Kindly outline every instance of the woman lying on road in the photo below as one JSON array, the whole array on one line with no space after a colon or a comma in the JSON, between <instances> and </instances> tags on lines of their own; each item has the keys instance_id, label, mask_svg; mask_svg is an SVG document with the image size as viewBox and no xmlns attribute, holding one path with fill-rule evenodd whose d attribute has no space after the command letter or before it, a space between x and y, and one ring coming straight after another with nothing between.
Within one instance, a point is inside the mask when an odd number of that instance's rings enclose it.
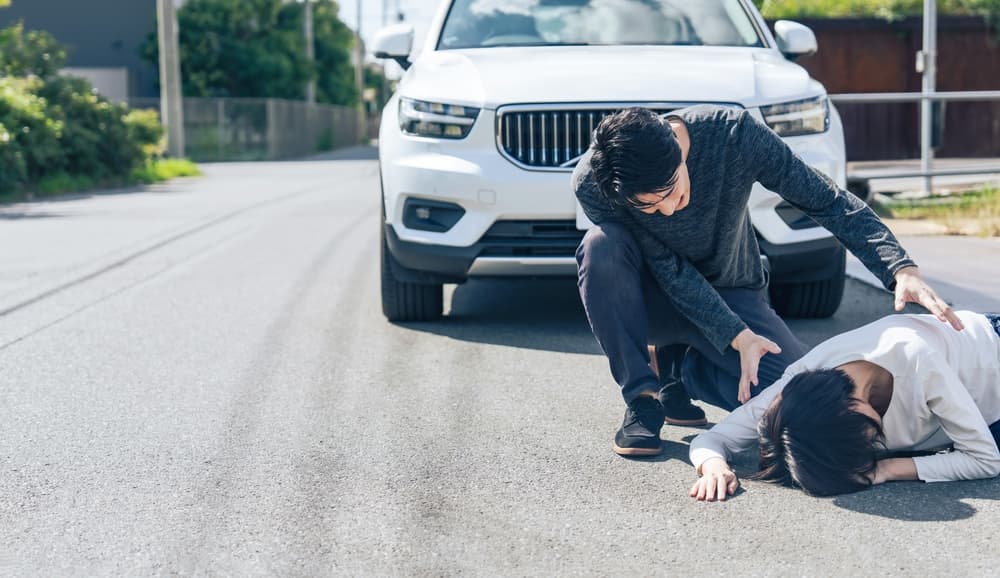
<instances>
[{"instance_id":1,"label":"woman lying on road","mask_svg":"<svg viewBox=\"0 0 1000 578\"><path fill-rule=\"evenodd\" d=\"M691 443L690 458L700 477L689 493L698 500L723 500L738 488L739 481L728 465L729 457L760 442L760 471L752 477L796 486L810 494L824 496L851 492L888 481L918 479L928 482L988 478L1000 475L1000 334L1000 315L957 312L966 329L960 333L930 315L892 315L825 341L787 369L782 378ZM883 457L886 452L930 452L953 444L954 451L913 457Z\"/></svg>"}]
</instances>

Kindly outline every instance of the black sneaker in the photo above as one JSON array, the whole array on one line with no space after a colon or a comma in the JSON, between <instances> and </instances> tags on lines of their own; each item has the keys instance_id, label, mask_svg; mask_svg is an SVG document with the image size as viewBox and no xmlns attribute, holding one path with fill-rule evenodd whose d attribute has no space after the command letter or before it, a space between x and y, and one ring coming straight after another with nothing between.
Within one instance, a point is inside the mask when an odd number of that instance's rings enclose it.
<instances>
[{"instance_id":1,"label":"black sneaker","mask_svg":"<svg viewBox=\"0 0 1000 578\"><path fill-rule=\"evenodd\" d=\"M665 422L671 425L692 426L707 425L706 415L702 409L692 403L684 385L680 379L680 370L681 364L688 347L681 345L672 345L664 347L655 348L655 353L651 351L654 363L650 364L659 377L660 391L658 397L665 415Z\"/></svg>"},{"instance_id":2,"label":"black sneaker","mask_svg":"<svg viewBox=\"0 0 1000 578\"><path fill-rule=\"evenodd\" d=\"M662 449L660 433L664 420L663 410L658 400L651 397L640 396L627 407L622 425L616 433L613 444L613 449L616 454L626 456L645 456L658 455Z\"/></svg>"},{"instance_id":3,"label":"black sneaker","mask_svg":"<svg viewBox=\"0 0 1000 578\"><path fill-rule=\"evenodd\" d=\"M664 413L665 422L671 425L692 426L698 426L707 425L706 414L701 408L693 404L683 384L678 380L661 389L658 397Z\"/></svg>"}]
</instances>

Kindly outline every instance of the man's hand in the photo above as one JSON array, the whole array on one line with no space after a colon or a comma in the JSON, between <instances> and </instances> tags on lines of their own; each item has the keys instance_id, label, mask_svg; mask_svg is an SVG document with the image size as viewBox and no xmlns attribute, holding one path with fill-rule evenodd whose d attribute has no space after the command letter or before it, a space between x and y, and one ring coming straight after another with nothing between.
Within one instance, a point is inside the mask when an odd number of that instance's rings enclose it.
<instances>
[{"instance_id":1,"label":"man's hand","mask_svg":"<svg viewBox=\"0 0 1000 578\"><path fill-rule=\"evenodd\" d=\"M703 463L701 467L701 475L697 482L693 485L689 493L690 496L700 501L724 501L728 495L733 495L739 487L739 480L723 458L711 458Z\"/></svg>"},{"instance_id":2,"label":"man's hand","mask_svg":"<svg viewBox=\"0 0 1000 578\"><path fill-rule=\"evenodd\" d=\"M923 306L941 321L950 323L955 330L963 330L964 326L961 321L955 314L950 306L941 299L936 293L922 278L916 266L910 266L899 270L895 274L896 285L895 290L895 311L902 311L907 302L917 303Z\"/></svg>"},{"instance_id":3,"label":"man's hand","mask_svg":"<svg viewBox=\"0 0 1000 578\"><path fill-rule=\"evenodd\" d=\"M731 343L732 347L740 353L741 376L739 384L738 399L740 403L746 403L751 398L750 391L751 384L758 385L758 368L760 359L767 353L780 354L782 349L771 340L753 333L749 328L741 331Z\"/></svg>"}]
</instances>

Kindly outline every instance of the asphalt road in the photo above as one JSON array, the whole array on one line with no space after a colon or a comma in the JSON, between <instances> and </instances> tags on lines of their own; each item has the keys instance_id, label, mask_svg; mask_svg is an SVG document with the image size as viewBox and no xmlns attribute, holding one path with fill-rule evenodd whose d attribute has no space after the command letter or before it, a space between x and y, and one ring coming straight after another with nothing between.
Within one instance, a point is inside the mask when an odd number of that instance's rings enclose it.
<instances>
[{"instance_id":1,"label":"asphalt road","mask_svg":"<svg viewBox=\"0 0 1000 578\"><path fill-rule=\"evenodd\" d=\"M751 482L727 503L698 503L685 496L694 476L686 460L688 442L699 429L665 428L666 452L657 459L627 460L611 454L611 438L622 416L621 399L587 326L572 280L471 282L448 293L449 317L431 325L391 325L382 318L379 301L377 165L370 160L206 166L206 177L130 194L85 196L0 209L0 575L589 575L660 574L757 575L996 574L1000 559L1000 481L943 484L896 483L850 496L817 500L792 490ZM833 319L792 323L810 344L890 312L890 296L851 280L844 304Z\"/></svg>"}]
</instances>

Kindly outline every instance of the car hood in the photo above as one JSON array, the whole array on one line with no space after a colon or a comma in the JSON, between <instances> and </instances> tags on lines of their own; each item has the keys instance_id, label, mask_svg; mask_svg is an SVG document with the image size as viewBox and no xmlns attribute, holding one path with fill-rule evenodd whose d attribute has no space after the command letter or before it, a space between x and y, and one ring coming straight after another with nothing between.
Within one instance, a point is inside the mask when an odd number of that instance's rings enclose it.
<instances>
[{"instance_id":1,"label":"car hood","mask_svg":"<svg viewBox=\"0 0 1000 578\"><path fill-rule=\"evenodd\" d=\"M812 96L824 90L803 68L788 61L774 50L730 47L583 46L579 47L505 47L428 52L417 59L400 82L399 94L409 98L489 108L518 103L622 102L656 102L689 103L704 102L737 103L746 107Z\"/></svg>"}]
</instances>

